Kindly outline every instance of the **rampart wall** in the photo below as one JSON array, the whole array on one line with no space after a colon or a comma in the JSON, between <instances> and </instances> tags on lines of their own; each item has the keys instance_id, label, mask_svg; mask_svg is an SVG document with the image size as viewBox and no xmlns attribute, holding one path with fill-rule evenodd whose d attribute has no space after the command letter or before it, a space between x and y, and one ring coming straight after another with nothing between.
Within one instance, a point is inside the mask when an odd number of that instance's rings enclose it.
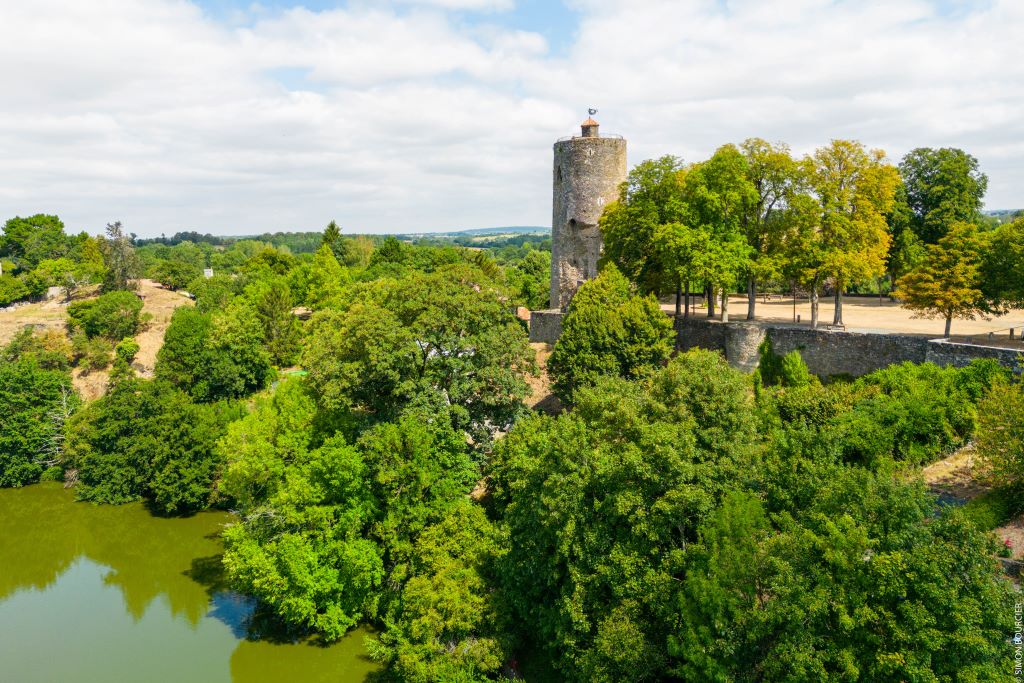
<instances>
[{"instance_id":1,"label":"rampart wall","mask_svg":"<svg viewBox=\"0 0 1024 683\"><path fill-rule=\"evenodd\" d=\"M766 337L771 339L775 352L781 356L797 349L811 372L823 378L838 376L860 376L891 365L908 361L916 363L931 362L941 365L963 366L978 358L993 358L1009 368L1016 368L1019 350L951 342L914 335L864 333L810 328L793 325L738 321L725 323L700 317L675 317L676 344L678 349L702 348L722 352L731 365L748 372L754 370L758 363L758 348ZM534 311L531 315L530 341L554 344L561 332L562 313L556 310Z\"/></svg>"}]
</instances>

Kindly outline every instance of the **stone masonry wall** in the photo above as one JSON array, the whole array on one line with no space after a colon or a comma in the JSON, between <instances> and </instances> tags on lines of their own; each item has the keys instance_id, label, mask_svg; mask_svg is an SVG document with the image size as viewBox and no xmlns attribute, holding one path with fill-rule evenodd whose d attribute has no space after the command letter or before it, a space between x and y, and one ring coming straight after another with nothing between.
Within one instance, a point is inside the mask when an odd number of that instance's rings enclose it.
<instances>
[{"instance_id":1,"label":"stone masonry wall","mask_svg":"<svg viewBox=\"0 0 1024 683\"><path fill-rule=\"evenodd\" d=\"M730 365L751 372L758 364L757 348L766 336L771 339L775 352L781 356L797 349L812 373L824 378L843 375L860 376L891 365L909 361L914 363L931 362L941 365L963 366L978 358L992 358L1011 368L1015 368L1018 351L977 345L949 343L918 336L818 330L802 327L743 322L723 323L698 317L685 319L676 318L677 346L681 351L697 347L723 352Z\"/></svg>"},{"instance_id":2,"label":"stone masonry wall","mask_svg":"<svg viewBox=\"0 0 1024 683\"><path fill-rule=\"evenodd\" d=\"M564 313L559 310L542 310L531 312L529 326L529 341L541 343L554 344L560 336L562 329L562 320Z\"/></svg>"},{"instance_id":3,"label":"stone masonry wall","mask_svg":"<svg viewBox=\"0 0 1024 683\"><path fill-rule=\"evenodd\" d=\"M676 317L674 323L677 338L676 348L683 351L697 347L722 352L733 367L749 372L758 367L758 346L766 337L771 338L775 353L783 355L797 349L813 374L823 378L847 375L856 377L896 364L909 361L915 363L932 362L938 365L963 366L978 358L994 358L1005 366L1018 371L1017 359L1020 352L1016 350L967 344L950 343L918 336L818 330L803 327L744 322L723 323L701 317ZM557 310L532 311L529 337L531 342L555 343L561 333L563 313Z\"/></svg>"}]
</instances>

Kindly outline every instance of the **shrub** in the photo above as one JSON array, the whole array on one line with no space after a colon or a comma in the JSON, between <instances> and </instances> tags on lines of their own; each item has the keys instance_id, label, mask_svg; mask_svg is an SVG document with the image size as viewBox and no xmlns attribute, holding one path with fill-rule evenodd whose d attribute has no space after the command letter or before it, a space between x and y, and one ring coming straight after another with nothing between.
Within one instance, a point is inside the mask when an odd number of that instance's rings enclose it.
<instances>
[{"instance_id":1,"label":"shrub","mask_svg":"<svg viewBox=\"0 0 1024 683\"><path fill-rule=\"evenodd\" d=\"M968 502L962 509L964 515L980 529L987 531L992 530L1006 523L1021 511L1020 490L1002 487L987 491Z\"/></svg>"},{"instance_id":2,"label":"shrub","mask_svg":"<svg viewBox=\"0 0 1024 683\"><path fill-rule=\"evenodd\" d=\"M72 338L73 355L76 365L83 368L87 371L101 370L110 365L112 346L110 342L102 337L90 338L83 333L77 333Z\"/></svg>"},{"instance_id":3,"label":"shrub","mask_svg":"<svg viewBox=\"0 0 1024 683\"><path fill-rule=\"evenodd\" d=\"M29 295L29 291L25 284L19 279L9 275L2 275L0 278L0 306L6 306L23 299Z\"/></svg>"},{"instance_id":4,"label":"shrub","mask_svg":"<svg viewBox=\"0 0 1024 683\"><path fill-rule=\"evenodd\" d=\"M37 332L33 330L32 326L25 326L9 343L0 356L0 359L8 361L25 360L32 360L43 369L52 369L65 370L69 368L74 359L73 349L71 343L62 331L53 329Z\"/></svg>"},{"instance_id":5,"label":"shrub","mask_svg":"<svg viewBox=\"0 0 1024 683\"><path fill-rule=\"evenodd\" d=\"M138 342L131 338L127 338L120 341L115 348L115 354L118 359L130 364L134 359L140 348Z\"/></svg>"},{"instance_id":6,"label":"shrub","mask_svg":"<svg viewBox=\"0 0 1024 683\"><path fill-rule=\"evenodd\" d=\"M102 295L96 299L72 303L68 308L68 315L71 326L83 330L89 338L101 336L112 341L117 341L123 338L136 334L141 324L140 313L143 305L141 300L133 293L126 291L114 291Z\"/></svg>"},{"instance_id":7,"label":"shrub","mask_svg":"<svg viewBox=\"0 0 1024 683\"><path fill-rule=\"evenodd\" d=\"M975 444L980 455L990 470L995 481L1001 485L1013 485L1024 484L1024 389L1005 381L997 381L978 405L977 425Z\"/></svg>"},{"instance_id":8,"label":"shrub","mask_svg":"<svg viewBox=\"0 0 1024 683\"><path fill-rule=\"evenodd\" d=\"M766 337L759 347L759 363L757 374L761 381L766 386L777 385L789 387L802 387L811 384L813 377L798 351L794 350L784 356L775 354L772 341Z\"/></svg>"},{"instance_id":9,"label":"shrub","mask_svg":"<svg viewBox=\"0 0 1024 683\"><path fill-rule=\"evenodd\" d=\"M860 378L854 385L857 390L879 392L857 402L850 415L838 417L834 424L849 436L847 455L851 461L872 462L889 443L891 455L896 459L916 464L928 463L964 444L974 431L976 410L975 398L1001 371L987 362L975 362L965 368L939 367L931 363L920 364L906 363L885 368Z\"/></svg>"}]
</instances>

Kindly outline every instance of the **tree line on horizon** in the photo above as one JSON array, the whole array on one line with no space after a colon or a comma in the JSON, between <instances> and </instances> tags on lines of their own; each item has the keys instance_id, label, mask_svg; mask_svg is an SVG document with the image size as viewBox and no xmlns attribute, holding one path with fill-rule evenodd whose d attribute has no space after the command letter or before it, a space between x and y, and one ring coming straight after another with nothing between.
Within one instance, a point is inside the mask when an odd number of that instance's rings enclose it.
<instances>
[{"instance_id":1,"label":"tree line on horizon","mask_svg":"<svg viewBox=\"0 0 1024 683\"><path fill-rule=\"evenodd\" d=\"M1005 314L1011 308L1024 306L1024 216L1003 225L980 213L988 181L974 157L956 148L915 148L896 166L887 162L884 153L851 140L835 140L803 158L794 158L787 145L751 138L738 145L723 145L706 161L688 164L670 155L636 165L601 219L605 262L611 262L644 292L661 296L675 292L677 314L688 315L691 286L702 288L712 317L719 299L723 319L728 319L728 295L743 287L748 297L747 319L755 319L757 293L768 286L776 291L806 291L811 301L811 326L819 325L818 299L827 286L835 298L833 325L843 324L843 294L852 287L874 287L880 294L887 283L891 295L918 316L944 318L948 337L953 319Z\"/></svg>"}]
</instances>

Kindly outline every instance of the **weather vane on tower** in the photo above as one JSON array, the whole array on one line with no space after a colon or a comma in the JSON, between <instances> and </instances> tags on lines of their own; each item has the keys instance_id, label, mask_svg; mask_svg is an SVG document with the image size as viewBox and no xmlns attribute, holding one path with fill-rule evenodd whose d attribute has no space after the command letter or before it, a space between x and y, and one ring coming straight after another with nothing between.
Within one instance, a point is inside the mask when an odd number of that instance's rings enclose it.
<instances>
[{"instance_id":1,"label":"weather vane on tower","mask_svg":"<svg viewBox=\"0 0 1024 683\"><path fill-rule=\"evenodd\" d=\"M591 116L596 115L594 114L598 113L598 110L594 108L589 108L588 110L588 114Z\"/></svg>"}]
</instances>

